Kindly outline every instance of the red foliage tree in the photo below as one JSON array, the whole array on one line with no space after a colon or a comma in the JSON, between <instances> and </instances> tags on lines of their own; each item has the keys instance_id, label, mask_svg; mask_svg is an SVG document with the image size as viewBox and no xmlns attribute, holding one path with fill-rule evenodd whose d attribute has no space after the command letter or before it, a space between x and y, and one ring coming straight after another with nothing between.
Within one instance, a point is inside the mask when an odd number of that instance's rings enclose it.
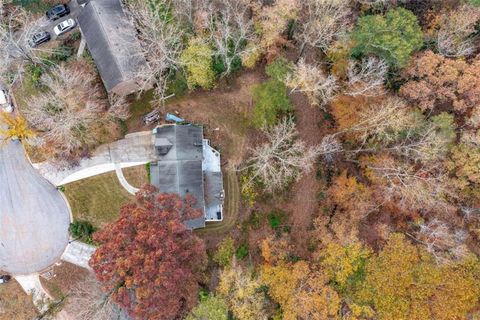
<instances>
[{"instance_id":1,"label":"red foliage tree","mask_svg":"<svg viewBox=\"0 0 480 320\"><path fill-rule=\"evenodd\" d=\"M183 199L173 194L157 194L154 186L146 186L137 193L136 202L123 206L118 220L94 235L94 240L101 243L89 262L95 273L97 278L103 285L103 290L108 294L134 318L143 320L158 319L180 319L197 302L198 284L206 265L206 255L204 242L186 228L182 221L197 216L200 212L192 208L193 199Z\"/></svg>"}]
</instances>

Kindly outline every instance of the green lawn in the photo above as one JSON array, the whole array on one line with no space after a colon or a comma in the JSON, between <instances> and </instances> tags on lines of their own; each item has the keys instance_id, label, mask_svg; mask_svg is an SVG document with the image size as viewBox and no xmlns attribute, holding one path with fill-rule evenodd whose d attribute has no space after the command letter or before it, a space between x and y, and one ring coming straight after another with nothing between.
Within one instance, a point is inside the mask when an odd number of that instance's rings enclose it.
<instances>
[{"instance_id":1,"label":"green lawn","mask_svg":"<svg viewBox=\"0 0 480 320\"><path fill-rule=\"evenodd\" d=\"M128 193L120 184L114 171L78 181L73 182L65 185L65 194L69 202L72 209L73 216L75 220L85 220L90 222L94 227L101 228L107 224L116 220L119 215L121 206L133 200L134 196ZM125 177L129 183L136 187L140 187L148 182L146 169L144 165L123 169Z\"/></svg>"}]
</instances>

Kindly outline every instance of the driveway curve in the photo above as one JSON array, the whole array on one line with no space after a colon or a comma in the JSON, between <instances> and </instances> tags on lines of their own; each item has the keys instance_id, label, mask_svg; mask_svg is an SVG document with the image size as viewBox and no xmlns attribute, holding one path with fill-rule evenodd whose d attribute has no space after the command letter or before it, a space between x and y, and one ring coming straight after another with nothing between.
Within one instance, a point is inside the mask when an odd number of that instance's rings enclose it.
<instances>
[{"instance_id":1,"label":"driveway curve","mask_svg":"<svg viewBox=\"0 0 480 320\"><path fill-rule=\"evenodd\" d=\"M10 141L0 147L0 269L16 275L24 275L38 272L50 266L60 258L66 247L69 239L68 228L70 220L69 209L65 201L57 189L40 175L27 160L21 143L17 141Z\"/></svg>"}]
</instances>

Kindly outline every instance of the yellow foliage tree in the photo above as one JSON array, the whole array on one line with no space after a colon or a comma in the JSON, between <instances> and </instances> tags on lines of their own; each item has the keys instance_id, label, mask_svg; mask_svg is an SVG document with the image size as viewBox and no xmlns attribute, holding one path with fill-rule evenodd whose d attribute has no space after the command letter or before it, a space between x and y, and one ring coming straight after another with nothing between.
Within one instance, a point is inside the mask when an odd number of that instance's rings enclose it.
<instances>
[{"instance_id":1,"label":"yellow foliage tree","mask_svg":"<svg viewBox=\"0 0 480 320\"><path fill-rule=\"evenodd\" d=\"M9 127L6 129L0 129L0 136L3 136L4 140L16 137L21 140L27 139L32 137L35 135L34 131L30 129L26 120L21 116L16 117L8 113L4 113L0 112L0 123L2 122Z\"/></svg>"},{"instance_id":2,"label":"yellow foliage tree","mask_svg":"<svg viewBox=\"0 0 480 320\"><path fill-rule=\"evenodd\" d=\"M229 305L229 307L237 319L242 320L264 320L268 319L265 309L266 299L263 292L260 291L261 284L259 280L254 277L250 272L246 271L236 263L235 259L233 259L231 267L223 270L220 276L220 282L217 289L219 294L226 300Z\"/></svg>"},{"instance_id":3,"label":"yellow foliage tree","mask_svg":"<svg viewBox=\"0 0 480 320\"><path fill-rule=\"evenodd\" d=\"M340 244L332 242L319 252L320 263L329 279L335 283L342 292L352 288L357 283L362 280L362 277L365 271L366 262L372 252L367 248L363 247L361 243L355 242L346 246L341 246Z\"/></svg>"},{"instance_id":4,"label":"yellow foliage tree","mask_svg":"<svg viewBox=\"0 0 480 320\"><path fill-rule=\"evenodd\" d=\"M480 276L478 258L470 257L465 261L441 266L437 265L435 259L424 250L406 241L402 234L393 234L386 245L380 253L369 261L365 281L357 296L359 304L370 305L376 310L379 319L416 320L437 319L441 320L466 318L466 314L474 308L480 295L480 289L477 284Z\"/></svg>"},{"instance_id":5,"label":"yellow foliage tree","mask_svg":"<svg viewBox=\"0 0 480 320\"><path fill-rule=\"evenodd\" d=\"M311 268L307 262L301 261L294 263L286 263L284 254L272 254L276 251L285 252L285 245L280 245L281 249L269 246L273 239L267 239L262 244L262 253L266 261L262 268L261 277L262 281L268 286L270 295L281 307L284 320L310 319L314 320L329 319L336 318L340 305L340 298L334 289L327 285L328 279L324 273L320 270L315 268ZM271 262L276 260L276 264Z\"/></svg>"},{"instance_id":6,"label":"yellow foliage tree","mask_svg":"<svg viewBox=\"0 0 480 320\"><path fill-rule=\"evenodd\" d=\"M194 38L189 41L188 47L183 52L180 57L181 61L185 66L187 71L187 81L189 88L193 88L197 86L200 86L205 89L210 89L214 86L215 78L215 74L213 68L213 56L214 52L211 46L202 39L200 38Z\"/></svg>"}]
</instances>

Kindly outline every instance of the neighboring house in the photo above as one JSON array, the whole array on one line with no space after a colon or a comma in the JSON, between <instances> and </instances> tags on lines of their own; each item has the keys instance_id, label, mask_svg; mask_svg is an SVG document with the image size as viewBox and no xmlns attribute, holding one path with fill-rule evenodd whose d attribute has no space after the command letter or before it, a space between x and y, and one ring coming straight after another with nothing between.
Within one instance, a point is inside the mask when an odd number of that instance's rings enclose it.
<instances>
[{"instance_id":1,"label":"neighboring house","mask_svg":"<svg viewBox=\"0 0 480 320\"><path fill-rule=\"evenodd\" d=\"M223 202L224 198L223 181L220 164L220 154L209 145L209 141L203 138L203 128L191 125L163 125L154 129L155 149L158 160L150 165L151 183L158 188L160 192L177 194L184 198L187 194L194 196L196 200L196 208L200 208L205 213L203 217L186 221L186 225L190 229L205 227L205 221L223 221Z\"/></svg>"},{"instance_id":2,"label":"neighboring house","mask_svg":"<svg viewBox=\"0 0 480 320\"><path fill-rule=\"evenodd\" d=\"M81 11L77 19L82 35L95 62L106 89L109 93L113 93L123 96L131 94L141 89L140 83L136 80L139 72L144 68L148 68L146 60L143 54L134 28L123 11L122 6L119 0L90 0Z\"/></svg>"}]
</instances>

